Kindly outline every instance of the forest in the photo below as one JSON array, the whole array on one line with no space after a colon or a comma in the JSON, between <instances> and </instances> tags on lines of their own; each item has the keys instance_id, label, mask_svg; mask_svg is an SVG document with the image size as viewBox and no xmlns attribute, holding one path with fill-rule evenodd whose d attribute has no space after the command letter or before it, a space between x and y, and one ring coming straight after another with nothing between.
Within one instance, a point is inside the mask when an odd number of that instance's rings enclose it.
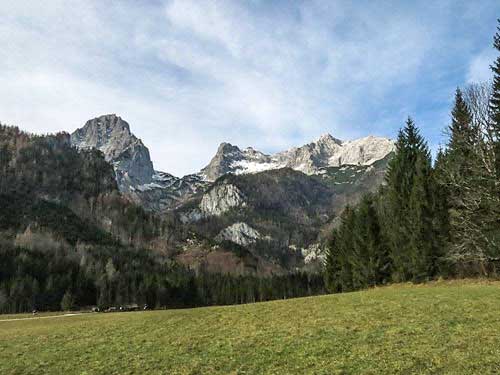
<instances>
[{"instance_id":1,"label":"forest","mask_svg":"<svg viewBox=\"0 0 500 375\"><path fill-rule=\"evenodd\" d=\"M498 277L500 272L500 55L491 66L493 77L492 82L470 84L463 89L457 88L451 113L451 122L446 130L448 137L445 147L439 150L433 163L428 145L421 135L415 123L410 117L398 134L396 154L390 162L384 185L377 193L365 196L357 206L344 208L341 218L341 222L331 235L325 268L325 283L329 292L345 292L393 282L422 282L438 278L485 277ZM494 47L500 54L500 26L494 38Z\"/></svg>"}]
</instances>

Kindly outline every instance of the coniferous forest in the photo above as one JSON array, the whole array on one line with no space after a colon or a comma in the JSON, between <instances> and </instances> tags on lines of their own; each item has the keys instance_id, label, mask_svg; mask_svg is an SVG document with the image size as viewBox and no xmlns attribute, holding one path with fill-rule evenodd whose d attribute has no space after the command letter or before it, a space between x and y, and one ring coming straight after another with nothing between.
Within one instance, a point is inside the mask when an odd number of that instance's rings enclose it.
<instances>
[{"instance_id":1,"label":"coniferous forest","mask_svg":"<svg viewBox=\"0 0 500 375\"><path fill-rule=\"evenodd\" d=\"M416 122L409 117L397 135L396 150L389 164L384 183L377 192L364 195L358 203L343 208L338 224L328 235L326 260L322 272L291 272L266 275L248 274L235 275L209 272L201 268L196 271L172 261L168 253L155 247L159 238L166 244L185 234L182 225L171 217L158 218L121 196L118 192L112 169L98 150L80 152L71 146L67 135L33 136L11 127L0 126L0 312L23 312L33 310L67 310L95 306L106 307L137 303L159 308L235 304L357 290L383 284L402 282L423 282L439 278L500 277L500 26L493 40L498 57L491 64L492 82L472 84L456 90L449 125L443 124L448 140L434 157Z\"/></svg>"},{"instance_id":2,"label":"coniferous forest","mask_svg":"<svg viewBox=\"0 0 500 375\"><path fill-rule=\"evenodd\" d=\"M392 282L421 282L437 278L468 277L498 277L500 273L500 26L494 38L494 47L499 55L490 67L493 73L492 82L476 83L456 90L450 124L446 129L447 143L438 153L433 163L428 145L420 133L417 124L409 117L398 135L395 155L390 162L385 181L378 193L365 196L357 206L344 208L340 225L334 230L330 240L325 269L325 282L329 292L344 292Z\"/></svg>"}]
</instances>

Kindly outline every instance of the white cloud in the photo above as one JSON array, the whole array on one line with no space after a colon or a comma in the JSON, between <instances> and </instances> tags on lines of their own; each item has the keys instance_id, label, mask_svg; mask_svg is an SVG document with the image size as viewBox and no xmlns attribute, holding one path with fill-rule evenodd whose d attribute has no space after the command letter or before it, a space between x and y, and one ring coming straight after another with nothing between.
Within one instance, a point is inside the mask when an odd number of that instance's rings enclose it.
<instances>
[{"instance_id":1,"label":"white cloud","mask_svg":"<svg viewBox=\"0 0 500 375\"><path fill-rule=\"evenodd\" d=\"M496 57L496 51L492 48L488 48L472 59L469 65L467 76L467 82L481 82L488 81L492 79L492 72L490 66Z\"/></svg>"},{"instance_id":2,"label":"white cloud","mask_svg":"<svg viewBox=\"0 0 500 375\"><path fill-rule=\"evenodd\" d=\"M133 130L150 149L156 168L179 174L194 172L206 164L221 141L229 141L245 147L250 145L269 152L304 143L327 131L340 138L351 138L372 133L394 136L394 129L405 119L399 109L414 108L415 95L425 90L434 77L425 77L422 68L431 65L441 72L446 60L438 53L449 45L449 34L456 21L454 14L448 12L457 6L452 4L406 6L401 3L372 2L360 6L355 3L339 1L273 2L171 0L163 2L113 2L62 0L47 2L20 0L7 2L0 10L0 120L31 131L44 132L75 129L92 117L105 113L117 113L130 123ZM481 56L472 62L469 77L483 76L489 55ZM468 23L485 16L479 11L478 16L468 15Z\"/></svg>"}]
</instances>

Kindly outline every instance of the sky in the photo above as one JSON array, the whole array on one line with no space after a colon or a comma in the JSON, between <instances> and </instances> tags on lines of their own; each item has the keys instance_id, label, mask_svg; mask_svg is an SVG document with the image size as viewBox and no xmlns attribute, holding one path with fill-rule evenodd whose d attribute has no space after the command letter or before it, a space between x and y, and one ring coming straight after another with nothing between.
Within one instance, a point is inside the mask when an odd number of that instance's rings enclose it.
<instances>
[{"instance_id":1,"label":"sky","mask_svg":"<svg viewBox=\"0 0 500 375\"><path fill-rule=\"evenodd\" d=\"M71 131L84 125L87 120L103 114L116 113L129 123L132 131L149 149L156 169L180 175L196 172L207 164L222 141L271 153L307 143L325 133L347 140L369 135L394 138L408 116L413 117L433 151L444 142L443 130L449 123L449 113L456 87L490 79L489 65L495 57L492 41L500 11L500 1L378 1L250 0L242 1L178 0L120 1L80 0L0 0L0 121L36 133Z\"/></svg>"}]
</instances>

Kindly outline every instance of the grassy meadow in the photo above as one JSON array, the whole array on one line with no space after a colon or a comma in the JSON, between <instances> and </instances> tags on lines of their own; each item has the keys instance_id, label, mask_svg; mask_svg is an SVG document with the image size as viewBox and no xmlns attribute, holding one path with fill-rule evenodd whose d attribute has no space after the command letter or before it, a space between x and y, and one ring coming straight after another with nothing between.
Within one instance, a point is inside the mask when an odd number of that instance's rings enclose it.
<instances>
[{"instance_id":1,"label":"grassy meadow","mask_svg":"<svg viewBox=\"0 0 500 375\"><path fill-rule=\"evenodd\" d=\"M65 317L0 322L0 374L9 374L307 374L390 374L394 373L479 374L500 374L500 282L457 281L432 283L425 285L398 285L351 293L247 305L180 310L78 315Z\"/></svg>"}]
</instances>

